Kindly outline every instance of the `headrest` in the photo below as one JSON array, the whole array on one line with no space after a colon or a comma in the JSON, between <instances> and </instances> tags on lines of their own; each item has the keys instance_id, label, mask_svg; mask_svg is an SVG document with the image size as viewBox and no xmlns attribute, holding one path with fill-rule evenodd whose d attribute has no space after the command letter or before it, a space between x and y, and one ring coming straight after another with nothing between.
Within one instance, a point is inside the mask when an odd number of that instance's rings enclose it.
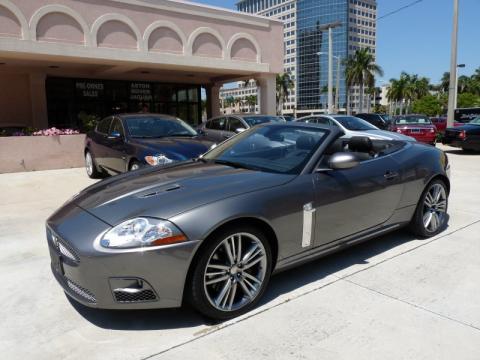
<instances>
[{"instance_id":1,"label":"headrest","mask_svg":"<svg viewBox=\"0 0 480 360\"><path fill-rule=\"evenodd\" d=\"M296 145L297 149L310 150L312 150L316 144L316 142L313 136L309 135L301 135L296 141Z\"/></svg>"},{"instance_id":2,"label":"headrest","mask_svg":"<svg viewBox=\"0 0 480 360\"><path fill-rule=\"evenodd\" d=\"M361 136L355 136L351 138L350 138L348 143L348 147L350 151L357 152L363 152L367 153L372 151L373 149L373 145L371 139L367 137Z\"/></svg>"}]
</instances>

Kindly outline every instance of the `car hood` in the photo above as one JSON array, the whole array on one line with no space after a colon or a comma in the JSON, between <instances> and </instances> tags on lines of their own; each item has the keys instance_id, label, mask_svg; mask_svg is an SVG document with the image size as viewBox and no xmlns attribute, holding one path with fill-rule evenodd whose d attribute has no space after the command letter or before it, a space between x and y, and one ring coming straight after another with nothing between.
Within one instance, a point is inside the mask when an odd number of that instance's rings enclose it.
<instances>
[{"instance_id":1,"label":"car hood","mask_svg":"<svg viewBox=\"0 0 480 360\"><path fill-rule=\"evenodd\" d=\"M366 131L351 131L348 133L348 137L357 136L363 136L368 137L375 140L393 140L412 141L416 141L414 138L401 134L394 132L382 130L368 130Z\"/></svg>"},{"instance_id":2,"label":"car hood","mask_svg":"<svg viewBox=\"0 0 480 360\"><path fill-rule=\"evenodd\" d=\"M141 149L149 155L163 154L172 159L177 161L190 159L206 152L213 143L198 137L189 138L191 137L168 137L166 138L157 138L151 139L141 138L143 139L136 138L130 139L130 144Z\"/></svg>"},{"instance_id":3,"label":"car hood","mask_svg":"<svg viewBox=\"0 0 480 360\"><path fill-rule=\"evenodd\" d=\"M158 167L147 168L137 171L123 174L107 179L87 188L72 199L75 204L110 225L114 225L133 217L146 216L168 219L175 215L206 204L237 195L283 184L293 179L296 175L285 175L234 168L223 165L190 161L162 168Z\"/></svg>"}]
</instances>

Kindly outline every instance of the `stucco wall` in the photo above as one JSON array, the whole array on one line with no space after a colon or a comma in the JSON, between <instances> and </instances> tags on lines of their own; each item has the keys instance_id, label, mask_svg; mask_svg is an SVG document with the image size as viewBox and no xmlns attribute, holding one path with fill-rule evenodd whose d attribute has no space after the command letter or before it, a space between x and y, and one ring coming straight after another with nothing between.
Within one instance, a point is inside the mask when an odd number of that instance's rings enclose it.
<instances>
[{"instance_id":1,"label":"stucco wall","mask_svg":"<svg viewBox=\"0 0 480 360\"><path fill-rule=\"evenodd\" d=\"M0 13L3 23L1 31L8 36L18 36L20 24L22 28L23 39L43 43L59 43L102 48L112 48L136 51L143 55L142 59L155 42L155 38L150 41L149 36L157 27L166 27L177 34L177 39L183 42L183 55L187 57L191 56L221 58L227 61L224 65L228 68L232 47L235 53L236 67L241 67L244 60L247 64L245 70L275 73L283 71L283 24L277 21L260 17L171 0L139 1L117 0L113 1L63 0L0 0ZM258 53L258 63L269 67L252 68L252 51ZM71 48L68 53L78 57L85 54L77 49ZM209 63L192 61L192 65L203 66ZM171 44L167 44L165 53L172 53ZM49 52L48 48L40 47L34 51ZM51 47L52 55L58 55L58 48ZM163 51L157 46L154 53ZM224 56L219 56L219 45ZM105 56L102 52L98 50L98 56ZM7 43L13 50L15 44ZM28 46L22 48L28 51Z\"/></svg>"},{"instance_id":2,"label":"stucco wall","mask_svg":"<svg viewBox=\"0 0 480 360\"><path fill-rule=\"evenodd\" d=\"M7 124L16 124L26 126L32 126L31 102L30 77L26 74L14 74L0 73L0 126Z\"/></svg>"},{"instance_id":3,"label":"stucco wall","mask_svg":"<svg viewBox=\"0 0 480 360\"><path fill-rule=\"evenodd\" d=\"M59 136L35 136L13 137L0 137L0 173L6 173L27 171L57 169L66 168L81 167L84 165L83 154L84 141L85 135L63 135Z\"/></svg>"}]
</instances>

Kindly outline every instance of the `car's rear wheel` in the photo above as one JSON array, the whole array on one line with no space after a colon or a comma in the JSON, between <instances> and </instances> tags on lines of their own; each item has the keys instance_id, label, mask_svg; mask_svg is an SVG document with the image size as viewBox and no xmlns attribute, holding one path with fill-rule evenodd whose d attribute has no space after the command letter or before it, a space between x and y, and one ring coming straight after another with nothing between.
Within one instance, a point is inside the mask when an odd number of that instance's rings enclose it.
<instances>
[{"instance_id":1,"label":"car's rear wheel","mask_svg":"<svg viewBox=\"0 0 480 360\"><path fill-rule=\"evenodd\" d=\"M98 170L95 160L93 156L90 151L87 150L85 153L85 165L87 174L90 178L95 179L101 178L103 174Z\"/></svg>"},{"instance_id":2,"label":"car's rear wheel","mask_svg":"<svg viewBox=\"0 0 480 360\"><path fill-rule=\"evenodd\" d=\"M447 221L448 197L448 190L445 182L439 179L436 179L429 184L424 191L417 206L415 214L410 224L410 228L414 234L423 237L428 237L435 236L444 229Z\"/></svg>"},{"instance_id":3,"label":"car's rear wheel","mask_svg":"<svg viewBox=\"0 0 480 360\"><path fill-rule=\"evenodd\" d=\"M272 260L271 248L267 239L263 233L255 228L244 226L223 230L208 241L205 247L201 251L199 257L194 265L190 283L190 302L195 309L208 317L220 320L224 320L238 316L250 310L258 303L266 288L271 274Z\"/></svg>"}]
</instances>

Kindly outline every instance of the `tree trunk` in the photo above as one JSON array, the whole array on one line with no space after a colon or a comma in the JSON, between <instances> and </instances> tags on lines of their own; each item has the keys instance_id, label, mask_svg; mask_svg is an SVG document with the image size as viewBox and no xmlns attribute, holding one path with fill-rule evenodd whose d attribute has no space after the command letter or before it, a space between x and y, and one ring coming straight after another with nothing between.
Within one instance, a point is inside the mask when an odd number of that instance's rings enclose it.
<instances>
[{"instance_id":1,"label":"tree trunk","mask_svg":"<svg viewBox=\"0 0 480 360\"><path fill-rule=\"evenodd\" d=\"M346 111L347 115L351 115L350 102L350 86L347 85L346 90L346 98L347 96L346 103L347 107Z\"/></svg>"},{"instance_id":2,"label":"tree trunk","mask_svg":"<svg viewBox=\"0 0 480 360\"><path fill-rule=\"evenodd\" d=\"M360 92L359 109L359 113L361 113L363 112L363 108L364 92L364 84L362 83L360 83L359 94Z\"/></svg>"}]
</instances>

